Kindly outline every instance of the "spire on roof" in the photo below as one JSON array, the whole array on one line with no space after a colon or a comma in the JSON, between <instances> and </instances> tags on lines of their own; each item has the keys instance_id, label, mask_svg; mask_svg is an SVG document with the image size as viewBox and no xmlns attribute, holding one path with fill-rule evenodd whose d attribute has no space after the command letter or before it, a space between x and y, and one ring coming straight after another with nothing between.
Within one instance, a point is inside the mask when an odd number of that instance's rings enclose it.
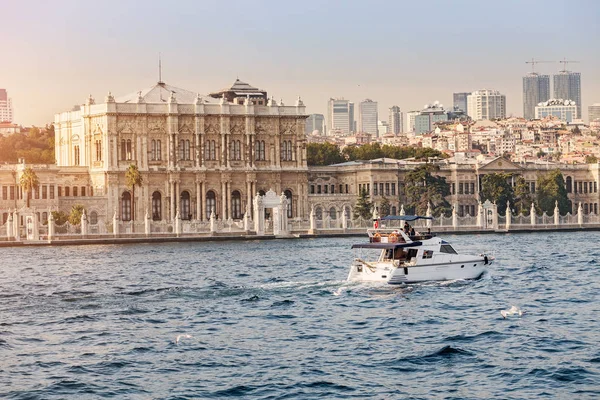
<instances>
[{"instance_id":1,"label":"spire on roof","mask_svg":"<svg viewBox=\"0 0 600 400\"><path fill-rule=\"evenodd\" d=\"M161 58L161 54L159 51L158 69L159 75L158 84L164 84L164 82L162 80L162 73Z\"/></svg>"}]
</instances>

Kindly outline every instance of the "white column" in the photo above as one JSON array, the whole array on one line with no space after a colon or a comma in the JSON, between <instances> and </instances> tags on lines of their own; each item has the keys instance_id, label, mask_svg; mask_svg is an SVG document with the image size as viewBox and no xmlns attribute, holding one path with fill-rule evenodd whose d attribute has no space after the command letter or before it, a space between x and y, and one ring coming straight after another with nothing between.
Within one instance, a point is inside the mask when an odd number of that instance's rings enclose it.
<instances>
[{"instance_id":1,"label":"white column","mask_svg":"<svg viewBox=\"0 0 600 400\"><path fill-rule=\"evenodd\" d=\"M510 203L511 202L507 201L507 206L505 214L506 216L506 221L505 226L507 231L509 231L510 230L512 213L511 212L510 207Z\"/></svg>"},{"instance_id":2,"label":"white column","mask_svg":"<svg viewBox=\"0 0 600 400\"><path fill-rule=\"evenodd\" d=\"M196 181L196 215L197 213L196 219L198 220L202 220L202 201L201 203L202 198L201 183L198 181Z\"/></svg>"},{"instance_id":3,"label":"white column","mask_svg":"<svg viewBox=\"0 0 600 400\"><path fill-rule=\"evenodd\" d=\"M554 223L557 227L559 225L560 221L560 216L558 204L558 201L555 202L554 215Z\"/></svg>"},{"instance_id":4,"label":"white column","mask_svg":"<svg viewBox=\"0 0 600 400\"><path fill-rule=\"evenodd\" d=\"M221 220L225 220L226 218L227 197L226 192L226 184L223 180L221 183L221 205L222 207Z\"/></svg>"},{"instance_id":5,"label":"white column","mask_svg":"<svg viewBox=\"0 0 600 400\"><path fill-rule=\"evenodd\" d=\"M532 227L534 227L536 224L536 212L535 207L533 201L531 206L530 213L530 222Z\"/></svg>"}]
</instances>

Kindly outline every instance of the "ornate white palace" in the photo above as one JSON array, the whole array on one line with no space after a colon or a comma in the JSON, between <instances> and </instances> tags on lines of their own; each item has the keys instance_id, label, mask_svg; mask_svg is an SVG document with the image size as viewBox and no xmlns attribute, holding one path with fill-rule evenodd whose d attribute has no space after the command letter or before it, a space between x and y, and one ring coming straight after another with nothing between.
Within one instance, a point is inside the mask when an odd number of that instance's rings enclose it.
<instances>
[{"instance_id":1,"label":"ornate white palace","mask_svg":"<svg viewBox=\"0 0 600 400\"><path fill-rule=\"evenodd\" d=\"M308 217L305 136L305 106L299 98L292 107L268 98L266 93L237 79L232 87L204 96L160 82L142 91L116 98L110 92L102 104L97 104L91 96L80 110L61 113L55 116L56 158L58 170L82 168L88 173L78 179L65 179L62 185L54 185L55 198L78 195L70 187L84 185L89 188L85 194L88 213L95 213L104 220L111 219L116 212L120 221L139 220L148 209L152 221L173 221L177 210L182 220L208 221L213 211L218 220L240 220L247 211L252 211L252 197L259 191L262 195L271 188L289 199L289 217ZM144 180L141 189L136 188L134 200L125 180L125 172L130 164L136 164Z\"/></svg>"}]
</instances>

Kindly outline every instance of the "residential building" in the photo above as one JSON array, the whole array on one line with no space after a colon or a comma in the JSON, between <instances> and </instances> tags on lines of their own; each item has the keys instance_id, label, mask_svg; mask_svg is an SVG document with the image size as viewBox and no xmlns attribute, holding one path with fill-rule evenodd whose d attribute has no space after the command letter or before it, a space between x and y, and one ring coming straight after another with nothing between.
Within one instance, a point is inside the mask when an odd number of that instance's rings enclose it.
<instances>
[{"instance_id":1,"label":"residential building","mask_svg":"<svg viewBox=\"0 0 600 400\"><path fill-rule=\"evenodd\" d=\"M557 117L559 119L564 122L569 123L578 118L577 111L577 107L574 101L570 100L556 99L551 99L547 101L539 103L535 108L535 119L542 119L551 116Z\"/></svg>"},{"instance_id":2,"label":"residential building","mask_svg":"<svg viewBox=\"0 0 600 400\"><path fill-rule=\"evenodd\" d=\"M335 99L331 98L328 102L328 109L327 122L328 136L336 132L342 135L348 135L354 131L354 103L344 99Z\"/></svg>"},{"instance_id":3,"label":"residential building","mask_svg":"<svg viewBox=\"0 0 600 400\"><path fill-rule=\"evenodd\" d=\"M536 73L530 73L523 77L523 115L525 119L530 120L535 118L535 108L539 103L544 102L550 99L550 79L549 75L540 75Z\"/></svg>"},{"instance_id":4,"label":"residential building","mask_svg":"<svg viewBox=\"0 0 600 400\"><path fill-rule=\"evenodd\" d=\"M403 127L402 112L398 106L392 106L389 110L388 127L389 125L389 133L394 133L392 134L397 135L403 132Z\"/></svg>"},{"instance_id":5,"label":"residential building","mask_svg":"<svg viewBox=\"0 0 600 400\"><path fill-rule=\"evenodd\" d=\"M582 108L581 97L581 74L577 72L572 72L564 70L553 76L554 94L555 99L571 100L575 101L577 108L577 115L581 117Z\"/></svg>"},{"instance_id":6,"label":"residential building","mask_svg":"<svg viewBox=\"0 0 600 400\"><path fill-rule=\"evenodd\" d=\"M501 119L506 117L506 97L499 92L494 90L482 89L484 90L473 91L467 98L467 114L474 120L480 120Z\"/></svg>"},{"instance_id":7,"label":"residential building","mask_svg":"<svg viewBox=\"0 0 600 400\"><path fill-rule=\"evenodd\" d=\"M318 131L318 135L325 135L326 133L325 119L324 115L320 114L312 114L307 117L306 123L306 134L310 134L314 132L314 131Z\"/></svg>"},{"instance_id":8,"label":"residential building","mask_svg":"<svg viewBox=\"0 0 600 400\"><path fill-rule=\"evenodd\" d=\"M600 119L600 103L595 103L595 104L588 106L588 112L589 122L591 123L597 119Z\"/></svg>"},{"instance_id":9,"label":"residential building","mask_svg":"<svg viewBox=\"0 0 600 400\"><path fill-rule=\"evenodd\" d=\"M359 103L359 125L358 130L359 132L371 134L374 137L378 137L377 125L378 123L378 103L370 99L366 99Z\"/></svg>"},{"instance_id":10,"label":"residential building","mask_svg":"<svg viewBox=\"0 0 600 400\"><path fill-rule=\"evenodd\" d=\"M470 92L461 92L457 93L453 93L453 109L456 110L460 110L466 113L467 113L467 97L472 93Z\"/></svg>"},{"instance_id":11,"label":"residential building","mask_svg":"<svg viewBox=\"0 0 600 400\"><path fill-rule=\"evenodd\" d=\"M415 119L420 113L420 111L411 111L406 113L406 126L404 131L408 133L414 132L415 130Z\"/></svg>"},{"instance_id":12,"label":"residential building","mask_svg":"<svg viewBox=\"0 0 600 400\"><path fill-rule=\"evenodd\" d=\"M429 132L434 129L434 123L448 120L448 113L444 110L443 105L437 101L432 104L425 105L423 110L420 111L419 115L415 116L415 128L414 130L416 134L421 134Z\"/></svg>"},{"instance_id":13,"label":"residential building","mask_svg":"<svg viewBox=\"0 0 600 400\"><path fill-rule=\"evenodd\" d=\"M0 89L0 123L4 122L9 123L13 122L14 116L13 112L12 99L8 97L6 89Z\"/></svg>"}]
</instances>

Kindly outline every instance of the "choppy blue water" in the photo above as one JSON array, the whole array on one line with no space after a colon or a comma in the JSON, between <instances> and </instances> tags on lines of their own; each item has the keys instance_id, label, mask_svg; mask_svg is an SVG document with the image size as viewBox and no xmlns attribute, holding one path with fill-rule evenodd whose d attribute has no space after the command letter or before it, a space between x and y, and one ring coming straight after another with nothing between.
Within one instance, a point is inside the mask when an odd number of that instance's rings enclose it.
<instances>
[{"instance_id":1,"label":"choppy blue water","mask_svg":"<svg viewBox=\"0 0 600 400\"><path fill-rule=\"evenodd\" d=\"M209 243L0 249L0 397L9 399L118 398L254 398L267 399L306 398L447 399L484 398L512 399L537 398L598 398L600 394L599 232L579 233L544 233L445 237L464 253L496 250L497 262L482 279L393 287L345 283L352 252L349 248L356 238ZM526 312L521 318L502 319L499 311L516 305Z\"/></svg>"}]
</instances>

